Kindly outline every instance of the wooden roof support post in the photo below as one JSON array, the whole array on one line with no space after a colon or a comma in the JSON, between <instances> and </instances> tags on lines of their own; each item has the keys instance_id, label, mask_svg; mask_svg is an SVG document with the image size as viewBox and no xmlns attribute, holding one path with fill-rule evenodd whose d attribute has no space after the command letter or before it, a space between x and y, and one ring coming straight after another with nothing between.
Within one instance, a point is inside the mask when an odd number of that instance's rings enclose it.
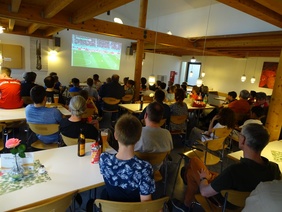
<instances>
[{"instance_id":1,"label":"wooden roof support post","mask_svg":"<svg viewBox=\"0 0 282 212\"><path fill-rule=\"evenodd\" d=\"M280 133L282 124L281 119L282 121L282 112L281 114L282 106L282 51L281 51L279 63L278 68L276 73L276 77L274 86L269 107L269 109L266 122L266 127L269 131L270 135L270 141L278 140L279 138Z\"/></svg>"},{"instance_id":2,"label":"wooden roof support post","mask_svg":"<svg viewBox=\"0 0 282 212\"><path fill-rule=\"evenodd\" d=\"M143 39L141 39L137 40L136 56L135 65L134 82L135 80L135 100L139 100L140 82L141 77L142 73L142 65L144 50L144 40L145 38L146 40L146 29L145 31L146 23L147 10L148 4L148 0L141 0L140 3L139 23L139 27L144 28L144 35Z\"/></svg>"}]
</instances>

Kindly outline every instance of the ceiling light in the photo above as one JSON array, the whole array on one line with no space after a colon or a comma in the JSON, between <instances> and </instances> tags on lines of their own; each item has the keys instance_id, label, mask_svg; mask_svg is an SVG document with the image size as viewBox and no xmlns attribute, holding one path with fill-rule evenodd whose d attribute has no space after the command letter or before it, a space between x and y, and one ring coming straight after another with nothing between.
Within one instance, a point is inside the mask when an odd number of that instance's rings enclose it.
<instances>
[{"instance_id":1,"label":"ceiling light","mask_svg":"<svg viewBox=\"0 0 282 212\"><path fill-rule=\"evenodd\" d=\"M172 33L169 29L169 31L167 31L167 34L172 35Z\"/></svg>"},{"instance_id":2,"label":"ceiling light","mask_svg":"<svg viewBox=\"0 0 282 212\"><path fill-rule=\"evenodd\" d=\"M256 80L254 76L250 79L250 81L252 84L255 83L255 79Z\"/></svg>"},{"instance_id":3,"label":"ceiling light","mask_svg":"<svg viewBox=\"0 0 282 212\"><path fill-rule=\"evenodd\" d=\"M116 23L123 24L123 22L120 18L116 17L114 19L115 24Z\"/></svg>"},{"instance_id":4,"label":"ceiling light","mask_svg":"<svg viewBox=\"0 0 282 212\"><path fill-rule=\"evenodd\" d=\"M246 75L244 73L241 77L241 81L244 82L246 81Z\"/></svg>"},{"instance_id":5,"label":"ceiling light","mask_svg":"<svg viewBox=\"0 0 282 212\"><path fill-rule=\"evenodd\" d=\"M204 70L201 74L202 78L205 77L205 73Z\"/></svg>"},{"instance_id":6,"label":"ceiling light","mask_svg":"<svg viewBox=\"0 0 282 212\"><path fill-rule=\"evenodd\" d=\"M195 57L193 56L190 61L190 62L195 63L196 61Z\"/></svg>"},{"instance_id":7,"label":"ceiling light","mask_svg":"<svg viewBox=\"0 0 282 212\"><path fill-rule=\"evenodd\" d=\"M155 76L153 74L149 76L148 82L150 86L154 85L156 80Z\"/></svg>"}]
</instances>

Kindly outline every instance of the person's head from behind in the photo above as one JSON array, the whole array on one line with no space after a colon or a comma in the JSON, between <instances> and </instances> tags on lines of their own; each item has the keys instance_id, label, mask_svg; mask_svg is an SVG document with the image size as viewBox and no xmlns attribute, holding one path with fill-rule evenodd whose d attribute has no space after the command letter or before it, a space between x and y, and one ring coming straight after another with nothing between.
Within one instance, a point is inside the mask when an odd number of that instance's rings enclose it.
<instances>
[{"instance_id":1,"label":"person's head from behind","mask_svg":"<svg viewBox=\"0 0 282 212\"><path fill-rule=\"evenodd\" d=\"M147 81L148 80L144 77L142 77L141 80L140 80L142 85L146 85Z\"/></svg>"},{"instance_id":2,"label":"person's head from behind","mask_svg":"<svg viewBox=\"0 0 282 212\"><path fill-rule=\"evenodd\" d=\"M192 94L194 94L199 95L200 91L200 88L197 86L193 86L192 88L192 92L191 90Z\"/></svg>"},{"instance_id":3,"label":"person's head from behind","mask_svg":"<svg viewBox=\"0 0 282 212\"><path fill-rule=\"evenodd\" d=\"M169 87L169 93L175 93L176 87L177 86L173 85Z\"/></svg>"},{"instance_id":4,"label":"person's head from behind","mask_svg":"<svg viewBox=\"0 0 282 212\"><path fill-rule=\"evenodd\" d=\"M164 110L163 105L158 102L153 102L149 104L146 109L145 117L144 117L146 121L146 118L150 119L148 120L155 123L160 123L161 119L162 119Z\"/></svg>"},{"instance_id":5,"label":"person's head from behind","mask_svg":"<svg viewBox=\"0 0 282 212\"><path fill-rule=\"evenodd\" d=\"M93 80L96 81L100 80L99 79L99 75L98 74L94 74L93 76Z\"/></svg>"},{"instance_id":6,"label":"person's head from behind","mask_svg":"<svg viewBox=\"0 0 282 212\"><path fill-rule=\"evenodd\" d=\"M35 82L37 74L34 72L25 72L23 75L23 77L27 83L31 83Z\"/></svg>"},{"instance_id":7,"label":"person's head from behind","mask_svg":"<svg viewBox=\"0 0 282 212\"><path fill-rule=\"evenodd\" d=\"M164 90L166 87L166 83L162 82L160 86L160 88Z\"/></svg>"},{"instance_id":8,"label":"person's head from behind","mask_svg":"<svg viewBox=\"0 0 282 212\"><path fill-rule=\"evenodd\" d=\"M48 76L44 79L44 83L47 88L53 88L55 84L55 80L52 76Z\"/></svg>"},{"instance_id":9,"label":"person's head from behind","mask_svg":"<svg viewBox=\"0 0 282 212\"><path fill-rule=\"evenodd\" d=\"M11 69L7 67L1 67L0 79L7 78L5 77L10 77L11 75Z\"/></svg>"},{"instance_id":10,"label":"person's head from behind","mask_svg":"<svg viewBox=\"0 0 282 212\"><path fill-rule=\"evenodd\" d=\"M79 95L75 95L77 96L73 96L70 101L69 105L69 109L71 113L71 115L79 117L81 117L84 112L85 112L86 108L86 100L84 99L85 98Z\"/></svg>"},{"instance_id":11,"label":"person's head from behind","mask_svg":"<svg viewBox=\"0 0 282 212\"><path fill-rule=\"evenodd\" d=\"M188 83L184 82L181 84L181 87L186 93L187 89L187 84ZM196 87L197 87L197 86L196 85Z\"/></svg>"},{"instance_id":12,"label":"person's head from behind","mask_svg":"<svg viewBox=\"0 0 282 212\"><path fill-rule=\"evenodd\" d=\"M176 89L175 96L175 100L178 102L183 102L183 101L185 98L185 91L182 89Z\"/></svg>"},{"instance_id":13,"label":"person's head from behind","mask_svg":"<svg viewBox=\"0 0 282 212\"><path fill-rule=\"evenodd\" d=\"M115 133L114 131L115 138L119 143L125 146L135 145L140 138L142 129L142 126L138 118L130 114L123 114L118 120L115 125Z\"/></svg>"},{"instance_id":14,"label":"person's head from behind","mask_svg":"<svg viewBox=\"0 0 282 212\"><path fill-rule=\"evenodd\" d=\"M71 83L72 81L73 86L78 87L80 82L78 78L72 78Z\"/></svg>"},{"instance_id":15,"label":"person's head from behind","mask_svg":"<svg viewBox=\"0 0 282 212\"><path fill-rule=\"evenodd\" d=\"M239 97L245 100L247 100L249 97L250 96L249 91L245 90L241 90L240 93Z\"/></svg>"},{"instance_id":16,"label":"person's head from behind","mask_svg":"<svg viewBox=\"0 0 282 212\"><path fill-rule=\"evenodd\" d=\"M237 93L235 91L232 91L228 92L227 100L228 99L230 101L234 101L237 97Z\"/></svg>"},{"instance_id":17,"label":"person's head from behind","mask_svg":"<svg viewBox=\"0 0 282 212\"><path fill-rule=\"evenodd\" d=\"M117 83L119 82L119 75L115 74L113 74L112 77L112 82Z\"/></svg>"},{"instance_id":18,"label":"person's head from behind","mask_svg":"<svg viewBox=\"0 0 282 212\"><path fill-rule=\"evenodd\" d=\"M254 99L256 96L256 91L252 90L250 92L250 98Z\"/></svg>"},{"instance_id":19,"label":"person's head from behind","mask_svg":"<svg viewBox=\"0 0 282 212\"><path fill-rule=\"evenodd\" d=\"M40 104L44 102L46 95L46 91L44 87L39 85L37 85L33 87L30 91L30 96L32 100L35 104Z\"/></svg>"},{"instance_id":20,"label":"person's head from behind","mask_svg":"<svg viewBox=\"0 0 282 212\"><path fill-rule=\"evenodd\" d=\"M260 153L268 143L269 141L270 136L268 131L263 125L257 124L246 124L242 129L241 133L239 137L239 147L242 148L246 145L252 150L255 152Z\"/></svg>"},{"instance_id":21,"label":"person's head from behind","mask_svg":"<svg viewBox=\"0 0 282 212\"><path fill-rule=\"evenodd\" d=\"M259 106L255 106L251 108L250 114L250 118L255 119L260 119L265 116L265 110L261 107Z\"/></svg>"},{"instance_id":22,"label":"person's head from behind","mask_svg":"<svg viewBox=\"0 0 282 212\"><path fill-rule=\"evenodd\" d=\"M87 85L90 87L92 87L94 83L94 80L92 78L88 78L87 81Z\"/></svg>"},{"instance_id":23,"label":"person's head from behind","mask_svg":"<svg viewBox=\"0 0 282 212\"><path fill-rule=\"evenodd\" d=\"M156 83L156 87L160 88L161 87L161 83L163 83L159 80L157 80Z\"/></svg>"},{"instance_id":24,"label":"person's head from behind","mask_svg":"<svg viewBox=\"0 0 282 212\"><path fill-rule=\"evenodd\" d=\"M256 97L256 104L260 105L265 103L266 101L267 96L266 93L262 92L257 92Z\"/></svg>"},{"instance_id":25,"label":"person's head from behind","mask_svg":"<svg viewBox=\"0 0 282 212\"><path fill-rule=\"evenodd\" d=\"M235 127L235 115L234 111L229 108L222 108L219 112L218 114L220 118L219 117L218 121L221 125L226 126L230 129Z\"/></svg>"},{"instance_id":26,"label":"person's head from behind","mask_svg":"<svg viewBox=\"0 0 282 212\"><path fill-rule=\"evenodd\" d=\"M57 74L56 72L52 72L48 75L53 77L58 75Z\"/></svg>"},{"instance_id":27,"label":"person's head from behind","mask_svg":"<svg viewBox=\"0 0 282 212\"><path fill-rule=\"evenodd\" d=\"M87 90L80 90L79 93L80 97L81 95L86 101L88 99L88 95L89 95Z\"/></svg>"},{"instance_id":28,"label":"person's head from behind","mask_svg":"<svg viewBox=\"0 0 282 212\"><path fill-rule=\"evenodd\" d=\"M162 90L158 89L155 91L154 99L156 99L154 100L160 103L162 103L163 102L165 98L165 94Z\"/></svg>"},{"instance_id":29,"label":"person's head from behind","mask_svg":"<svg viewBox=\"0 0 282 212\"><path fill-rule=\"evenodd\" d=\"M134 86L135 82L132 80L128 80L126 84L126 87L131 88Z\"/></svg>"},{"instance_id":30,"label":"person's head from behind","mask_svg":"<svg viewBox=\"0 0 282 212\"><path fill-rule=\"evenodd\" d=\"M129 79L129 77L124 77L123 81L124 85L126 85Z\"/></svg>"}]
</instances>

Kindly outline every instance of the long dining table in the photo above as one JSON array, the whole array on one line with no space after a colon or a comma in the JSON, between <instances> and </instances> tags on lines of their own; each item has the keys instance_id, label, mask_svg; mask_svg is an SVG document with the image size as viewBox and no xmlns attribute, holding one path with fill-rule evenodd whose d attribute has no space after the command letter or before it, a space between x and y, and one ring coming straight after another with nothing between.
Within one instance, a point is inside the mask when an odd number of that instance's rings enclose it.
<instances>
[{"instance_id":1,"label":"long dining table","mask_svg":"<svg viewBox=\"0 0 282 212\"><path fill-rule=\"evenodd\" d=\"M0 195L0 211L6 211L11 210L31 204L69 192L74 191L82 192L88 190L104 185L104 181L99 169L99 164L91 164L90 143L86 145L86 155L83 157L77 157L77 145L68 146L59 148L34 152L34 160L39 159L41 164L43 164L51 179L51 180L26 187L21 188L21 189Z\"/></svg>"}]
</instances>

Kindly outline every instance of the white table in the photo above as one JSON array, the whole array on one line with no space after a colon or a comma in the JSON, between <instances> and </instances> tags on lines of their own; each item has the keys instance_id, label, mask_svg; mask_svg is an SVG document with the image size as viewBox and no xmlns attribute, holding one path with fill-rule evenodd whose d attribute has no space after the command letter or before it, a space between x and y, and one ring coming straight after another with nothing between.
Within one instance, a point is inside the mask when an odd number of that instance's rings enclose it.
<instances>
[{"instance_id":1,"label":"white table","mask_svg":"<svg viewBox=\"0 0 282 212\"><path fill-rule=\"evenodd\" d=\"M265 157L270 161L272 161L278 164L281 171L282 171L282 140L278 140L280 141L275 141L269 142L269 143L263 150L261 155ZM242 156L243 158L243 151L241 150L239 151L238 151L231 153L227 155L228 157L234 160L239 161ZM273 151L281 152L277 154L279 154L281 155L280 158L280 160L276 161L272 153L272 151Z\"/></svg>"},{"instance_id":2,"label":"white table","mask_svg":"<svg viewBox=\"0 0 282 212\"><path fill-rule=\"evenodd\" d=\"M100 173L99 165L90 163L90 143L86 145L86 155L83 157L77 157L77 145L70 146L53 149L34 152L34 159L39 159L40 163L44 165L51 179L50 181L40 183L8 193L4 194L0 196L0 211L5 211L17 208L49 198L69 192L78 190L80 192L95 188L104 185L104 181L102 176Z\"/></svg>"},{"instance_id":3,"label":"white table","mask_svg":"<svg viewBox=\"0 0 282 212\"><path fill-rule=\"evenodd\" d=\"M141 110L139 110L140 106L140 103L135 103L131 104L119 104L119 108L120 107L127 110L132 113L141 113L145 107L147 107L149 103L143 103L143 109Z\"/></svg>"}]
</instances>

